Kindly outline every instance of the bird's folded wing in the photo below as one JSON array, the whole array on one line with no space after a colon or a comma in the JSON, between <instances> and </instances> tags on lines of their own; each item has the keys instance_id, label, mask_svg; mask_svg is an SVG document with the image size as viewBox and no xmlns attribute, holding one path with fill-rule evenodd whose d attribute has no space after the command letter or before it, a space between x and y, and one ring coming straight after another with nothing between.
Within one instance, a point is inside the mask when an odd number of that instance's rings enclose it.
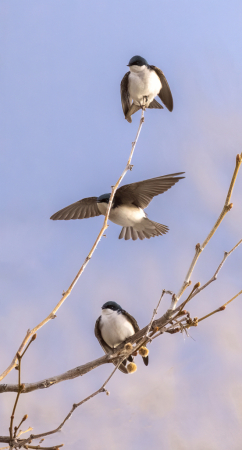
<instances>
[{"instance_id":1,"label":"bird's folded wing","mask_svg":"<svg viewBox=\"0 0 242 450\"><path fill-rule=\"evenodd\" d=\"M121 101L124 114L126 116L130 108L132 101L131 101L128 89L129 75L130 72L127 72L124 76L121 82L120 89L121 97Z\"/></svg>"},{"instance_id":2,"label":"bird's folded wing","mask_svg":"<svg viewBox=\"0 0 242 450\"><path fill-rule=\"evenodd\" d=\"M132 204L143 209L147 207L154 196L161 194L169 189L181 179L186 177L180 176L185 172L180 172L146 180L139 182L125 185L118 189L115 195L115 202L117 205L126 204Z\"/></svg>"},{"instance_id":3,"label":"bird's folded wing","mask_svg":"<svg viewBox=\"0 0 242 450\"><path fill-rule=\"evenodd\" d=\"M106 354L111 353L111 349L112 350L108 345L103 339L100 331L99 322L100 322L101 316L96 320L94 331L95 335L99 342L102 348Z\"/></svg>"},{"instance_id":4,"label":"bird's folded wing","mask_svg":"<svg viewBox=\"0 0 242 450\"><path fill-rule=\"evenodd\" d=\"M135 333L140 330L140 329L137 322L134 318L134 317L129 314L129 313L124 310L122 310L122 312L127 318L133 326L133 327L135 331Z\"/></svg>"},{"instance_id":5,"label":"bird's folded wing","mask_svg":"<svg viewBox=\"0 0 242 450\"><path fill-rule=\"evenodd\" d=\"M49 218L55 220L61 220L80 219L98 216L101 214L98 208L97 203L97 197L92 197L88 198L85 198L70 205L57 212Z\"/></svg>"},{"instance_id":6,"label":"bird's folded wing","mask_svg":"<svg viewBox=\"0 0 242 450\"><path fill-rule=\"evenodd\" d=\"M158 68L155 66L151 65L150 67L154 70L160 79L162 86L162 87L158 95L169 111L172 111L173 109L173 100L170 88L168 83L163 72Z\"/></svg>"},{"instance_id":7,"label":"bird's folded wing","mask_svg":"<svg viewBox=\"0 0 242 450\"><path fill-rule=\"evenodd\" d=\"M95 335L98 340L100 345L106 354L111 353L111 349L112 350L106 343L103 339L101 334L99 324L101 317L101 315L96 321L94 331ZM126 361L122 363L121 363L119 367L119 370L124 373L127 374L128 374L128 372L125 366L126 362ZM114 362L112 363L115 365L116 365Z\"/></svg>"}]
</instances>

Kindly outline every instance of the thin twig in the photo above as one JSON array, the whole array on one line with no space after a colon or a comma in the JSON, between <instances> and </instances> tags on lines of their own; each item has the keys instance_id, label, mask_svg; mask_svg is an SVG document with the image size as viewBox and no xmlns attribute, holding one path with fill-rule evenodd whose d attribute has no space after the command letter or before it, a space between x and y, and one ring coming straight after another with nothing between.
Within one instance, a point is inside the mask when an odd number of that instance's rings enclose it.
<instances>
[{"instance_id":1,"label":"thin twig","mask_svg":"<svg viewBox=\"0 0 242 450\"><path fill-rule=\"evenodd\" d=\"M58 448L63 447L64 444L60 444L55 446L49 447L42 447L38 445L39 446L34 446L26 444L25 448L35 449L42 450L58 450Z\"/></svg>"},{"instance_id":2,"label":"thin twig","mask_svg":"<svg viewBox=\"0 0 242 450\"><path fill-rule=\"evenodd\" d=\"M208 315L201 317L203 318L198 319L198 322L200 322L211 316L216 313L221 311L225 310L227 305L230 303L240 295L242 294L242 289L241 291L228 301L219 308L215 310L209 314L206 314Z\"/></svg>"},{"instance_id":3,"label":"thin twig","mask_svg":"<svg viewBox=\"0 0 242 450\"><path fill-rule=\"evenodd\" d=\"M233 205L230 201L233 189L237 176L242 160L242 153L236 156L236 165L234 171L228 191L225 202L224 206L220 215L212 229L202 244L203 245L197 244L195 250L195 254L184 281L180 290L176 297L178 302L185 288L190 280L190 278L195 266L200 255L216 231L228 211L232 209ZM176 305L173 305L174 309Z\"/></svg>"},{"instance_id":4,"label":"thin twig","mask_svg":"<svg viewBox=\"0 0 242 450\"><path fill-rule=\"evenodd\" d=\"M63 426L70 417L75 410L76 409L83 404L100 393L105 392L108 396L109 394L105 387L119 367L122 362L126 357L123 357L119 362L106 380L100 388L96 391L78 403L74 404L73 404L72 408L62 422L56 429L36 435L30 435L29 438L28 438L21 442L21 447L22 446L25 446L30 440L34 439L38 439L55 433L61 430ZM20 443L16 444L17 448L20 444Z\"/></svg>"},{"instance_id":5,"label":"thin twig","mask_svg":"<svg viewBox=\"0 0 242 450\"><path fill-rule=\"evenodd\" d=\"M10 419L10 425L9 429L10 437L10 449L14 448L13 447L13 443L16 437L17 431L21 425L27 418L27 414L23 417L19 425L15 427L15 431L13 436L13 422L15 413L20 395L24 388L24 384L21 384L21 365L22 359L24 355L28 349L31 343L37 338L36 332L32 337L21 356L21 354L17 352L18 366L18 390L17 395L15 401Z\"/></svg>"},{"instance_id":6,"label":"thin twig","mask_svg":"<svg viewBox=\"0 0 242 450\"><path fill-rule=\"evenodd\" d=\"M21 355L18 354L18 392L15 401L10 419L10 425L9 429L10 435L10 449L12 448L13 432L13 424L14 416L19 398L22 389L21 380Z\"/></svg>"},{"instance_id":7,"label":"thin twig","mask_svg":"<svg viewBox=\"0 0 242 450\"><path fill-rule=\"evenodd\" d=\"M155 315L157 314L160 303L165 293L172 295L172 292L170 291L163 290L161 296L155 309L154 309L152 317L145 335L147 338L150 331L152 325L154 321Z\"/></svg>"},{"instance_id":8,"label":"thin twig","mask_svg":"<svg viewBox=\"0 0 242 450\"><path fill-rule=\"evenodd\" d=\"M110 197L108 206L103 225L89 253L77 274L72 282L66 292L64 292L61 299L57 304L49 315L41 322L35 327L31 330L28 330L26 335L23 341L18 350L19 353L21 354L30 337L38 331L42 327L48 322L52 319L56 317L56 313L70 294L73 288L77 282L91 258L96 248L104 233L108 226L107 224L112 203L115 193L118 187L128 170L132 170L131 162L132 158L138 139L144 120L144 110L142 110L141 117L138 130L136 136L135 140L132 144L130 155L126 166L123 172L119 178L116 184L112 187L112 191ZM9 366L0 376L0 381L16 366L17 362L17 353Z\"/></svg>"}]
</instances>

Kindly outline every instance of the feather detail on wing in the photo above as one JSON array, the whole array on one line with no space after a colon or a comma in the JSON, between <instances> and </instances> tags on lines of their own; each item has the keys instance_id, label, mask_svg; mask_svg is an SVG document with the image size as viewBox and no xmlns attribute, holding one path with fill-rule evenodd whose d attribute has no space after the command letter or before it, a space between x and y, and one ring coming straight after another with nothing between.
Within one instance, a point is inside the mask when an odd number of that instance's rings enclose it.
<instances>
[{"instance_id":1,"label":"feather detail on wing","mask_svg":"<svg viewBox=\"0 0 242 450\"><path fill-rule=\"evenodd\" d=\"M129 77L130 72L127 72L124 76L121 82L120 89L121 96L121 100L123 111L126 119L126 116L130 108L132 101L131 101L128 89ZM132 121L130 117L130 122Z\"/></svg>"},{"instance_id":2,"label":"feather detail on wing","mask_svg":"<svg viewBox=\"0 0 242 450\"><path fill-rule=\"evenodd\" d=\"M150 68L154 70L158 76L161 82L162 86L162 87L158 95L169 111L172 111L173 109L173 100L170 88L168 83L163 72L158 68L155 66L151 65Z\"/></svg>"},{"instance_id":3,"label":"feather detail on wing","mask_svg":"<svg viewBox=\"0 0 242 450\"><path fill-rule=\"evenodd\" d=\"M101 214L98 208L97 203L97 197L92 197L88 198L85 198L70 205L57 212L50 217L50 219L55 220L62 220L79 219L88 218L96 216L98 216Z\"/></svg>"},{"instance_id":4,"label":"feather detail on wing","mask_svg":"<svg viewBox=\"0 0 242 450\"><path fill-rule=\"evenodd\" d=\"M115 206L123 204L132 204L143 209L147 207L154 196L161 194L169 189L181 179L185 177L179 176L185 172L180 172L146 180L139 182L134 183L120 187L116 192L114 199Z\"/></svg>"}]
</instances>

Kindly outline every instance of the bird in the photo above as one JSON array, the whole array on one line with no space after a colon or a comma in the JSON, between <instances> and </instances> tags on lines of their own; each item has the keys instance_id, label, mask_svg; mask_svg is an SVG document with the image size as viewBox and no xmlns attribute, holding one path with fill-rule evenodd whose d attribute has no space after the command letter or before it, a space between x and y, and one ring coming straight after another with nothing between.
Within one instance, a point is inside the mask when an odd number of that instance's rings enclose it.
<instances>
[{"instance_id":1,"label":"bird","mask_svg":"<svg viewBox=\"0 0 242 450\"><path fill-rule=\"evenodd\" d=\"M102 312L96 322L94 331L95 335L99 342L102 348L107 355L111 350L116 348L120 344L133 335L140 329L138 325L136 320L118 304L113 301L107 301L102 307ZM133 357L131 354L127 359L122 362L119 367L119 370L124 373L129 373L126 367L127 361L133 362ZM148 366L149 358L148 356L143 356L143 361L146 366Z\"/></svg>"},{"instance_id":2,"label":"bird","mask_svg":"<svg viewBox=\"0 0 242 450\"><path fill-rule=\"evenodd\" d=\"M185 177L181 176L185 172L179 172L125 185L117 189L112 204L109 216L110 221L123 227L118 238L120 239L133 240L149 238L162 235L167 233L169 228L165 225L149 220L144 210L149 204L153 197L163 193ZM111 193L107 193L96 197L91 197L80 200L62 209L51 216L50 220L59 220L82 219L106 214Z\"/></svg>"},{"instance_id":3,"label":"bird","mask_svg":"<svg viewBox=\"0 0 242 450\"><path fill-rule=\"evenodd\" d=\"M149 64L143 57L136 55L130 59L128 66L131 70L125 74L121 82L120 90L121 92L121 101L125 119L130 123L132 122L131 115L138 111L140 109L150 108L163 109L163 106L154 98L158 95L161 100L170 112L173 110L173 100L170 88L163 72L155 66Z\"/></svg>"}]
</instances>

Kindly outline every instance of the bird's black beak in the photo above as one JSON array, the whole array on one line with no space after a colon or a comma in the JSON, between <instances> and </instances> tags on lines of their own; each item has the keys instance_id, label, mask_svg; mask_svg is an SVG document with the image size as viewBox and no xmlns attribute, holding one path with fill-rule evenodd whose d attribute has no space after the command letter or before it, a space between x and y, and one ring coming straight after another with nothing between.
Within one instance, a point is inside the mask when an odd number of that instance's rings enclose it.
<instances>
[{"instance_id":1,"label":"bird's black beak","mask_svg":"<svg viewBox=\"0 0 242 450\"><path fill-rule=\"evenodd\" d=\"M128 67L130 67L129 63L127 66Z\"/></svg>"}]
</instances>

